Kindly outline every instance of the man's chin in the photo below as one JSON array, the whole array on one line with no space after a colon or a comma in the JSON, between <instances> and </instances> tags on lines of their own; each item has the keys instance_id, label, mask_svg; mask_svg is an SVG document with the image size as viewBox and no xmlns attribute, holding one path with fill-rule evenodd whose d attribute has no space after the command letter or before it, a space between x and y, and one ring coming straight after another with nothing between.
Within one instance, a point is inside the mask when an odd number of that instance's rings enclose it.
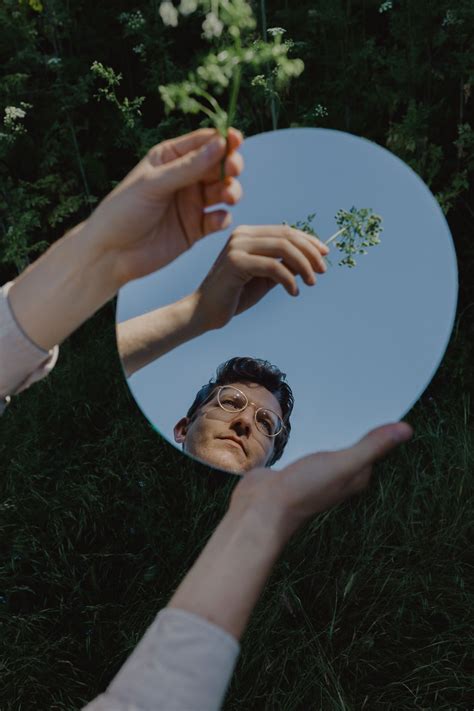
<instances>
[{"instance_id":1,"label":"man's chin","mask_svg":"<svg viewBox=\"0 0 474 711\"><path fill-rule=\"evenodd\" d=\"M235 456L237 455L232 452L214 450L212 453L201 451L198 448L194 451L187 450L188 454L197 458L208 465L216 468L225 470L235 474L241 474L249 470L252 467L246 462L242 462L242 460L245 456L244 454Z\"/></svg>"}]
</instances>

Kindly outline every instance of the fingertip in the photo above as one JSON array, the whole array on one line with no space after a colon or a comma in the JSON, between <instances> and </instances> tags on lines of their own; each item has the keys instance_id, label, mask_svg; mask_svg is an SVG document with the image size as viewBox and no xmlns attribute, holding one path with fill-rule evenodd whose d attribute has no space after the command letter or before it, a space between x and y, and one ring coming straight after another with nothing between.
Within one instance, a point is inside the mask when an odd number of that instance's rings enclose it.
<instances>
[{"instance_id":1,"label":"fingertip","mask_svg":"<svg viewBox=\"0 0 474 711\"><path fill-rule=\"evenodd\" d=\"M396 443L402 443L408 441L412 438L414 431L412 427L408 423L404 422L399 422L393 427L392 434L393 438Z\"/></svg>"},{"instance_id":2,"label":"fingertip","mask_svg":"<svg viewBox=\"0 0 474 711\"><path fill-rule=\"evenodd\" d=\"M244 167L244 160L241 154L235 151L233 151L227 155L225 163L225 173L226 177L235 177L239 176L242 172Z\"/></svg>"},{"instance_id":3,"label":"fingertip","mask_svg":"<svg viewBox=\"0 0 474 711\"><path fill-rule=\"evenodd\" d=\"M224 230L232 223L232 215L227 210L217 210L212 212L204 212L203 217L203 236Z\"/></svg>"},{"instance_id":4,"label":"fingertip","mask_svg":"<svg viewBox=\"0 0 474 711\"><path fill-rule=\"evenodd\" d=\"M229 142L231 142L235 143L235 147L240 146L244 140L244 136L242 132L238 129L231 127L228 134L229 136Z\"/></svg>"},{"instance_id":5,"label":"fingertip","mask_svg":"<svg viewBox=\"0 0 474 711\"><path fill-rule=\"evenodd\" d=\"M230 212L224 212L224 215L220 226L219 229L227 229L230 225L232 222L232 216Z\"/></svg>"}]
</instances>

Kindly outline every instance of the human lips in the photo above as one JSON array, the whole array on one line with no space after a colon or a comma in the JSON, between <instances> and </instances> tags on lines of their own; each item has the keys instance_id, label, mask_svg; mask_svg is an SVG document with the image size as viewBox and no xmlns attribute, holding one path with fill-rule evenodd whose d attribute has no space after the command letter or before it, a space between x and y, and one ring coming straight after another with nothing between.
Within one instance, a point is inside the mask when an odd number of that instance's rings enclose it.
<instances>
[{"instance_id":1,"label":"human lips","mask_svg":"<svg viewBox=\"0 0 474 711\"><path fill-rule=\"evenodd\" d=\"M242 441L234 437L221 437L220 439L233 442L239 446L246 455L246 451Z\"/></svg>"}]
</instances>

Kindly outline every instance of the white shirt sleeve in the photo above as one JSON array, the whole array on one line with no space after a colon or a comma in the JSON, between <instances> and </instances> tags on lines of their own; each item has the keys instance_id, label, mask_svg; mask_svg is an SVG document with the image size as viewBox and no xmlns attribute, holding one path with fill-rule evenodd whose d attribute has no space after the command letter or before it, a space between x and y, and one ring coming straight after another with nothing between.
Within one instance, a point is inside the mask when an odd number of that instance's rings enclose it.
<instances>
[{"instance_id":1,"label":"white shirt sleeve","mask_svg":"<svg viewBox=\"0 0 474 711\"><path fill-rule=\"evenodd\" d=\"M57 362L60 347L56 346L51 350L46 351L34 343L23 330L17 321L9 303L8 293L14 282L7 282L0 290L0 415L7 404L10 396L18 393L27 388L33 383L47 376Z\"/></svg>"},{"instance_id":2,"label":"white shirt sleeve","mask_svg":"<svg viewBox=\"0 0 474 711\"><path fill-rule=\"evenodd\" d=\"M193 613L173 608L164 608L158 614L133 652L113 680L105 692L84 707L83 711L217 711L221 708L240 650L240 645L234 637L216 625Z\"/></svg>"}]
</instances>

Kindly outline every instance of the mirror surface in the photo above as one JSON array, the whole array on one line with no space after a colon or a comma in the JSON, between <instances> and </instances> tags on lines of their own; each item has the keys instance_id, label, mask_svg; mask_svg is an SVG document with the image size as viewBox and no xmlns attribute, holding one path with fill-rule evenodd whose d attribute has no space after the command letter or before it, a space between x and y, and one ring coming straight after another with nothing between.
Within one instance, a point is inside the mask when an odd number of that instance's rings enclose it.
<instances>
[{"instance_id":1,"label":"mirror surface","mask_svg":"<svg viewBox=\"0 0 474 711\"><path fill-rule=\"evenodd\" d=\"M232 228L206 237L161 271L128 284L118 294L117 324L174 302L193 292L202 282L234 229L240 225L264 225L293 224L316 212L312 225L323 242L339 230L334 217L339 209L370 208L383 219L379 245L369 247L366 255L355 255L356 267L338 266L342 255L332 241L327 272L317 276L317 285L308 287L298 275L299 296L294 298L279 284L254 306L233 318L227 325L186 342L133 374L127 381L139 408L162 436L181 451L182 447L174 438L174 427L186 414L198 390L214 376L219 365L237 355L265 359L285 373L294 397L290 436L283 453L274 466L281 467L309 453L349 446L373 427L402 419L425 390L442 360L454 324L458 287L456 255L448 225L435 198L414 171L389 151L365 139L334 130L305 128L274 131L246 138L241 150L246 165L240 179L245 194L239 204L232 208ZM257 389L257 396L248 398L263 407L278 406L273 395L265 401L265 392ZM235 456L243 457L238 444L229 443L229 451L235 447ZM216 405L223 418L233 418ZM217 468L236 471L222 462Z\"/></svg>"}]
</instances>

